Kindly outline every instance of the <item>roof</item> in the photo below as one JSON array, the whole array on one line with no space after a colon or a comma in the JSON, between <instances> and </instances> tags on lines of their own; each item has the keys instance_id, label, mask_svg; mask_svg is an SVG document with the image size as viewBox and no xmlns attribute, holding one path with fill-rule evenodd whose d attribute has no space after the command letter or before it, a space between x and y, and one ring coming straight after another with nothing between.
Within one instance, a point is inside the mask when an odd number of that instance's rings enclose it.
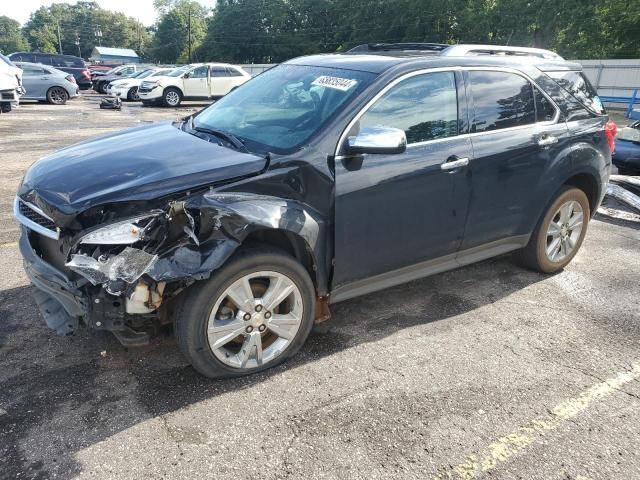
<instances>
[{"instance_id":1,"label":"roof","mask_svg":"<svg viewBox=\"0 0 640 480\"><path fill-rule=\"evenodd\" d=\"M138 54L132 49L118 48L95 46L94 50L97 54L102 55L116 56L125 57L138 58Z\"/></svg>"},{"instance_id":2,"label":"roof","mask_svg":"<svg viewBox=\"0 0 640 480\"><path fill-rule=\"evenodd\" d=\"M340 54L328 54L299 57L286 62L287 64L347 69L379 74L395 66L402 65L418 68L498 66L502 67L530 65L544 71L559 70L582 70L579 64L567 62L555 53L544 50L519 47L509 47L478 45L461 45L451 46L440 44L365 44L357 47L346 53Z\"/></svg>"}]
</instances>

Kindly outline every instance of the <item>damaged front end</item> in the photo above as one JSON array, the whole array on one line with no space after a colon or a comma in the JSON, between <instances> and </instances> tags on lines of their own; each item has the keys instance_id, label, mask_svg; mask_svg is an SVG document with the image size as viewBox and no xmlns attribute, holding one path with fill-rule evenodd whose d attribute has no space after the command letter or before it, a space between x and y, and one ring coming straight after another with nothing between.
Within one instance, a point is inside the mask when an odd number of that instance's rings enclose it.
<instances>
[{"instance_id":1,"label":"damaged front end","mask_svg":"<svg viewBox=\"0 0 640 480\"><path fill-rule=\"evenodd\" d=\"M260 230L279 230L300 238L311 258L318 258L322 244L319 240L326 223L298 202L263 195L209 191L166 203L166 208L156 208L146 213L109 223L75 233L62 231L58 242L43 237L25 227L21 247L27 273L38 290L36 299L49 326L61 334L70 334L82 323L93 328L113 331L124 345L146 344L150 332L161 323L171 322L172 301L182 291L198 280L206 279L227 260L249 235ZM57 249L62 253L58 263L49 258Z\"/></svg>"}]
</instances>

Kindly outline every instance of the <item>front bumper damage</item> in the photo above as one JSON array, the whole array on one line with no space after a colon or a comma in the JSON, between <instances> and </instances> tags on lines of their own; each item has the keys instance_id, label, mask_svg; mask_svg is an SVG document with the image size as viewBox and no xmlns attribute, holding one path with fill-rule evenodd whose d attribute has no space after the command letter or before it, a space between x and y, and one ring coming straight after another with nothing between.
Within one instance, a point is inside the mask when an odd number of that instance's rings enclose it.
<instances>
[{"instance_id":1,"label":"front bumper damage","mask_svg":"<svg viewBox=\"0 0 640 480\"><path fill-rule=\"evenodd\" d=\"M144 332L149 323L172 321L167 304L183 290L195 282L207 278L226 261L251 233L260 230L276 229L301 237L312 258L322 258L324 246L320 239L325 227L324 221L297 202L253 194L208 192L186 200L173 202L146 227L142 241L128 246L110 246L82 245L78 239L84 232L76 235L65 255L65 273L44 260L30 242L31 231L24 227L20 245L27 274L37 289L36 299L48 326L61 335L71 334L81 324L94 328L113 331L124 344L144 343L149 339Z\"/></svg>"}]
</instances>

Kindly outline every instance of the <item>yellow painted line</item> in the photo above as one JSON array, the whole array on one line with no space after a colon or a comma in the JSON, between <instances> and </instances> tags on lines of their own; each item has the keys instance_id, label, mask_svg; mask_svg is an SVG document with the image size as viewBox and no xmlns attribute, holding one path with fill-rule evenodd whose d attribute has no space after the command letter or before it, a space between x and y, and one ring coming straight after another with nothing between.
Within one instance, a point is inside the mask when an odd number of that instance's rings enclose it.
<instances>
[{"instance_id":1,"label":"yellow painted line","mask_svg":"<svg viewBox=\"0 0 640 480\"><path fill-rule=\"evenodd\" d=\"M593 403L610 395L626 384L640 378L640 364L634 363L629 371L620 372L614 377L594 385L574 398L565 401L553 408L548 416L541 416L513 432L494 441L480 452L469 455L464 462L454 467L449 471L439 474L434 478L441 479L448 479L471 480L478 476L490 471L500 464L506 462L513 456L522 451L540 437L551 431L555 430L571 419L588 409Z\"/></svg>"},{"instance_id":2,"label":"yellow painted line","mask_svg":"<svg viewBox=\"0 0 640 480\"><path fill-rule=\"evenodd\" d=\"M6 243L0 244L0 248L9 248L16 247L18 246L18 242L10 242Z\"/></svg>"}]
</instances>

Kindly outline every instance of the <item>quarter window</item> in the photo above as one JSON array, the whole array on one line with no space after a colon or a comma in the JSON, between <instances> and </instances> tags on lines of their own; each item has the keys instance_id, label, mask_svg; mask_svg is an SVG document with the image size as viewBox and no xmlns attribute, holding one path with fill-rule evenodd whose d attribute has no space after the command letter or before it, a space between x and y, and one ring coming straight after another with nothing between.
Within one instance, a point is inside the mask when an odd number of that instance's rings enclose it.
<instances>
[{"instance_id":1,"label":"quarter window","mask_svg":"<svg viewBox=\"0 0 640 480\"><path fill-rule=\"evenodd\" d=\"M474 119L472 125L472 132L484 132L536 123L536 115L532 84L521 76L513 73L503 72L469 71L469 73L474 105Z\"/></svg>"},{"instance_id":2,"label":"quarter window","mask_svg":"<svg viewBox=\"0 0 640 480\"><path fill-rule=\"evenodd\" d=\"M212 76L217 77L226 77L230 76L225 67L213 67L211 68Z\"/></svg>"},{"instance_id":3,"label":"quarter window","mask_svg":"<svg viewBox=\"0 0 640 480\"><path fill-rule=\"evenodd\" d=\"M555 116L556 112L554 106L546 96L544 96L538 88L534 87L535 100L536 104L536 122L544 122L553 120Z\"/></svg>"},{"instance_id":4,"label":"quarter window","mask_svg":"<svg viewBox=\"0 0 640 480\"><path fill-rule=\"evenodd\" d=\"M412 77L402 81L385 93L360 119L359 124L360 128L378 126L398 128L405 131L408 143L415 143L454 136L458 134L458 120L457 97L455 79L453 72L436 72Z\"/></svg>"}]
</instances>

